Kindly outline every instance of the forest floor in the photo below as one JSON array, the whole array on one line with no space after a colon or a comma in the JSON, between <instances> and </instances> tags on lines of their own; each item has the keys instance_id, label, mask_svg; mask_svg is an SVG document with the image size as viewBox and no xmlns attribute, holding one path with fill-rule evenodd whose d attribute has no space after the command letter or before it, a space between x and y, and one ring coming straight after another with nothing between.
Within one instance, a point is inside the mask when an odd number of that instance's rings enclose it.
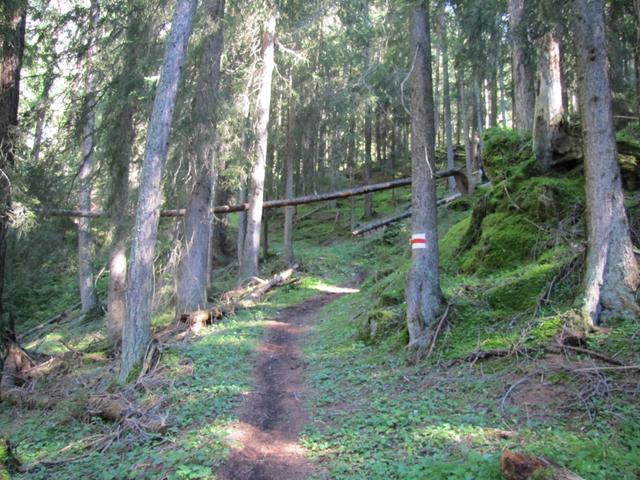
<instances>
[{"instance_id":1,"label":"forest floor","mask_svg":"<svg viewBox=\"0 0 640 480\"><path fill-rule=\"evenodd\" d=\"M537 309L539 291L522 293L518 283L536 284L535 273L547 273L545 264L515 263L506 271L460 273L454 265L460 259L451 253L468 225L475 198L440 211L443 293L453 307L430 359L416 363L405 349L404 285L409 256L406 225L354 240L350 235L349 202L338 202L338 209L324 208L297 225L295 249L300 265L298 283L273 290L256 308L243 310L188 337L166 341L158 368L123 391L116 383L117 358L106 340L102 318L69 317L23 340L24 346L55 358L47 373L25 385L28 401L18 407L0 404L0 432L17 446L16 453L29 472L16 474L17 479L210 479L275 478L501 480L499 457L506 448L549 458L592 480L638 479L640 447L640 379L636 370L621 371L594 357L566 350L548 353L564 330L566 304L552 301ZM22 332L60 311L60 298L67 298L67 306L76 302L52 288L75 292L75 270L64 270L74 246L70 241L69 251L48 257L49 266L30 279L32 298L24 304ZM159 432L141 432L101 418L86 407L94 395L126 396L139 412L162 414L168 427ZM640 363L638 322L618 322L588 338L583 348L603 353L628 366ZM410 192L376 194L376 209L381 217L404 207ZM280 236L273 232L272 254L264 265L265 277L284 269L279 259ZM214 299L235 285L233 269L221 270L210 296ZM507 285L507 299L524 295L529 303L510 310L491 302ZM171 310L153 319L158 332L174 322ZM350 285L362 274L367 277L347 295L339 286ZM501 351L501 356L480 357L478 352Z\"/></svg>"}]
</instances>

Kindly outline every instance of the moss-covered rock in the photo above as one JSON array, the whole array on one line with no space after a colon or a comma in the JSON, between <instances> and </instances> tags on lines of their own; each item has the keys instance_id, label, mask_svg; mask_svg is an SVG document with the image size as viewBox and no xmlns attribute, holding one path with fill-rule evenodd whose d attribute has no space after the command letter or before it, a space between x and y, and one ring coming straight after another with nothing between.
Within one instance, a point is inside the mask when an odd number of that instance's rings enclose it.
<instances>
[{"instance_id":1,"label":"moss-covered rock","mask_svg":"<svg viewBox=\"0 0 640 480\"><path fill-rule=\"evenodd\" d=\"M491 181L495 183L508 178L528 178L539 173L533 152L530 136L514 130L497 128L493 128L485 131L483 135L484 147L483 163L485 172Z\"/></svg>"},{"instance_id":2,"label":"moss-covered rock","mask_svg":"<svg viewBox=\"0 0 640 480\"><path fill-rule=\"evenodd\" d=\"M499 212L488 215L482 222L482 233L478 243L466 252L462 253L462 270L467 273L489 273L501 270L509 269L531 262L535 257L534 247L540 239L541 233L538 228L529 221L527 217L521 214L510 214Z\"/></svg>"},{"instance_id":3,"label":"moss-covered rock","mask_svg":"<svg viewBox=\"0 0 640 480\"><path fill-rule=\"evenodd\" d=\"M492 308L511 310L515 312L521 312L535 306L549 283L557 271L558 266L555 264L542 264L540 265L534 265L530 267L516 270L514 275L506 277L502 283L487 290L485 294L486 299Z\"/></svg>"},{"instance_id":4,"label":"moss-covered rock","mask_svg":"<svg viewBox=\"0 0 640 480\"><path fill-rule=\"evenodd\" d=\"M534 177L519 183L511 196L511 201L514 205L508 207L514 207L525 213L532 220L540 222L559 220L564 217L566 213L582 205L585 197L584 180L582 175L570 178L560 177Z\"/></svg>"},{"instance_id":5,"label":"moss-covered rock","mask_svg":"<svg viewBox=\"0 0 640 480\"><path fill-rule=\"evenodd\" d=\"M468 216L457 223L450 228L440 241L439 245L441 266L444 270L454 270L459 268L459 258L457 254L459 246L463 237L468 230L471 222L471 216Z\"/></svg>"}]
</instances>

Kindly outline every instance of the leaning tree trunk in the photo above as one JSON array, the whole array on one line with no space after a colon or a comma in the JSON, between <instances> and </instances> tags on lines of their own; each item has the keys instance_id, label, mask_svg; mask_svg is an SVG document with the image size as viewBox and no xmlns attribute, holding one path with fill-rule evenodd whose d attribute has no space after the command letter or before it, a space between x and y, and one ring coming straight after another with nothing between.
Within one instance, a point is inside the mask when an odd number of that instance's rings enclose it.
<instances>
[{"instance_id":1,"label":"leaning tree trunk","mask_svg":"<svg viewBox=\"0 0 640 480\"><path fill-rule=\"evenodd\" d=\"M16 7L11 11L7 12L8 17L1 20L6 27L0 39L0 44L2 56L0 60L0 171L4 174L0 174L0 324L4 316L5 310L3 298L7 243L7 236L10 225L11 193L10 169L15 165L14 143L17 136L20 77L24 48L26 16L26 10L21 7Z\"/></svg>"},{"instance_id":2,"label":"leaning tree trunk","mask_svg":"<svg viewBox=\"0 0 640 480\"><path fill-rule=\"evenodd\" d=\"M250 207L247 213L247 225L239 277L241 282L257 275L258 271L258 262L262 216L262 206L264 199L264 186L268 138L269 118L273 70L275 65L274 58L274 50L276 19L276 13L274 9L265 25L262 41L262 60L263 64L261 86L257 101L256 124L256 156L250 177L249 203Z\"/></svg>"},{"instance_id":3,"label":"leaning tree trunk","mask_svg":"<svg viewBox=\"0 0 640 480\"><path fill-rule=\"evenodd\" d=\"M428 8L424 3L414 9L411 19L411 52L416 52L414 70L412 74L412 95L411 112L412 134L411 142L412 176L412 262L406 289L407 311L407 320L410 339L409 347L421 355L424 351L430 338L430 334L441 304L441 294L439 282L439 269L437 223L437 207L435 165L435 141L433 95L431 71L431 45L430 41Z\"/></svg>"},{"instance_id":4,"label":"leaning tree trunk","mask_svg":"<svg viewBox=\"0 0 640 480\"><path fill-rule=\"evenodd\" d=\"M531 51L526 33L525 8L526 0L509 0L510 28L512 46L513 92L514 127L518 130L528 132L532 131L535 100L534 93L534 81Z\"/></svg>"},{"instance_id":5,"label":"leaning tree trunk","mask_svg":"<svg viewBox=\"0 0 640 480\"><path fill-rule=\"evenodd\" d=\"M603 4L602 0L574 0L574 28L578 53L578 78L584 154L586 188L588 248L584 281L583 317L588 324L597 324L601 318L622 317L637 319L640 312L634 294L639 284L639 270L633 251L625 209L613 124L612 101L607 66L607 46Z\"/></svg>"},{"instance_id":6,"label":"leaning tree trunk","mask_svg":"<svg viewBox=\"0 0 640 480\"><path fill-rule=\"evenodd\" d=\"M451 106L448 61L448 44L446 18L445 8L442 8L440 15L440 23L442 50L443 66L443 96L445 123L445 131L447 154L447 168L451 169L455 168L454 159L454 155L452 131ZM455 179L451 176L448 181L449 190L451 194L455 193L456 189Z\"/></svg>"},{"instance_id":7,"label":"leaning tree trunk","mask_svg":"<svg viewBox=\"0 0 640 480\"><path fill-rule=\"evenodd\" d=\"M194 172L195 182L193 186L184 221L184 250L178 268L177 299L177 315L206 308L207 301L206 292L209 276L209 250L212 221L211 207L213 190L216 125L216 103L220 79L220 64L223 47L223 33L222 22L224 10L224 0L208 0L206 4L207 25L210 29L203 46L199 66L196 94L193 100L192 118L194 118L192 145L195 159Z\"/></svg>"},{"instance_id":8,"label":"leaning tree trunk","mask_svg":"<svg viewBox=\"0 0 640 480\"><path fill-rule=\"evenodd\" d=\"M92 179L94 148L96 94L94 64L95 45L98 33L99 8L97 0L91 0L91 30L89 47L87 51L86 92L85 113L82 146L82 161L79 172L79 208L87 211L91 209ZM92 254L92 240L90 230L90 220L86 218L78 218L78 225L79 278L80 286L81 308L84 313L93 310L97 307L97 297L93 279Z\"/></svg>"},{"instance_id":9,"label":"leaning tree trunk","mask_svg":"<svg viewBox=\"0 0 640 480\"><path fill-rule=\"evenodd\" d=\"M134 3L130 9L126 36L129 45L116 83L120 86L116 108L112 117L108 117L105 121L112 122L113 127L106 130L106 148L105 157L109 160L111 175L111 189L110 208L112 241L109 262L106 326L110 337L114 342L119 343L122 337L122 330L126 315L126 284L127 262L126 247L129 234L129 221L127 213L129 202L129 179L130 159L132 155L136 132L134 118L139 106L135 100L144 85L145 71L138 68L139 59L144 53L149 35L149 22L143 18L143 12L139 3Z\"/></svg>"},{"instance_id":10,"label":"leaning tree trunk","mask_svg":"<svg viewBox=\"0 0 640 480\"><path fill-rule=\"evenodd\" d=\"M120 374L120 381L125 381L134 366L141 360L151 336L150 328L153 294L153 264L159 219L162 190L161 184L167 153L168 143L182 67L185 60L188 41L191 33L197 4L197 0L178 0L166 48L148 129L140 180L135 227L133 233L131 252L131 263L127 293L127 314L123 330L122 353L122 364Z\"/></svg>"},{"instance_id":11,"label":"leaning tree trunk","mask_svg":"<svg viewBox=\"0 0 640 480\"><path fill-rule=\"evenodd\" d=\"M285 196L289 199L294 198L294 168L295 142L293 137L295 126L295 110L293 86L289 96L287 127L286 154L285 166L286 168L285 177ZM293 223L295 210L295 206L288 206L285 210L284 230L283 251L284 262L289 266L293 265L294 261L293 238L293 231L294 227ZM294 81L290 78L291 83Z\"/></svg>"},{"instance_id":12,"label":"leaning tree trunk","mask_svg":"<svg viewBox=\"0 0 640 480\"><path fill-rule=\"evenodd\" d=\"M541 53L539 57L537 91L535 107L535 118L533 135L536 160L542 171L548 171L552 164L554 146L558 140L561 133L560 129L564 116L561 75L560 54L560 43L555 33L549 32L542 38Z\"/></svg>"}]
</instances>

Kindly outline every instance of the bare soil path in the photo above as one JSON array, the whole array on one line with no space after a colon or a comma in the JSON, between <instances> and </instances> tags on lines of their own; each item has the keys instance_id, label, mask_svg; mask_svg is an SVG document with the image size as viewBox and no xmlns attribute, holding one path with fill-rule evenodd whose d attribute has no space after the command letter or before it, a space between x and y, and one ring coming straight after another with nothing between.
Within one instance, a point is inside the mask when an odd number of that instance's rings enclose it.
<instances>
[{"instance_id":1,"label":"bare soil path","mask_svg":"<svg viewBox=\"0 0 640 480\"><path fill-rule=\"evenodd\" d=\"M240 423L232 433L232 439L242 446L233 451L220 473L220 478L224 480L291 480L306 479L319 474L321 470L307 459L305 450L298 442L299 433L309 419L304 407L304 396L308 389L304 381L304 364L300 355L300 345L308 327L322 308L340 295L336 293L323 293L302 303L283 309L274 320L269 322L267 332L259 347L254 376L255 390L248 395L239 409Z\"/></svg>"}]
</instances>

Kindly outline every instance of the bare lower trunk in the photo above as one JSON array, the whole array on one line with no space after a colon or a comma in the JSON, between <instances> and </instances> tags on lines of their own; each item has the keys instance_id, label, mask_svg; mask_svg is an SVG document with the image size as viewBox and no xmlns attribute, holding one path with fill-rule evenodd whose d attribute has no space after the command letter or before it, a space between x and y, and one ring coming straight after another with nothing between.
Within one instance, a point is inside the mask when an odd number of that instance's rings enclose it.
<instances>
[{"instance_id":1,"label":"bare lower trunk","mask_svg":"<svg viewBox=\"0 0 640 480\"><path fill-rule=\"evenodd\" d=\"M211 238L212 216L210 209L212 201L215 155L217 98L220 78L220 63L223 46L223 36L222 23L224 8L224 0L207 0L206 5L207 26L210 30L206 34L199 65L196 94L192 104L192 116L195 120L191 144L193 149L195 179L184 221L184 249L178 268L177 298L176 313L180 314L205 309L207 302L206 290L209 280L209 249Z\"/></svg>"},{"instance_id":2,"label":"bare lower trunk","mask_svg":"<svg viewBox=\"0 0 640 480\"><path fill-rule=\"evenodd\" d=\"M445 131L447 155L447 168L451 169L455 168L452 132L451 105L450 94L448 60L448 43L445 10L441 10L440 24L443 62L443 97L445 122ZM455 178L449 177L448 184L450 193L455 193L456 189Z\"/></svg>"},{"instance_id":3,"label":"bare lower trunk","mask_svg":"<svg viewBox=\"0 0 640 480\"><path fill-rule=\"evenodd\" d=\"M560 45L557 36L552 33L547 33L543 38L541 52L539 58L534 130L534 145L537 162L543 171L547 171L551 166L553 159L553 147L560 134L560 126L564 117L562 95L561 72L560 65Z\"/></svg>"},{"instance_id":4,"label":"bare lower trunk","mask_svg":"<svg viewBox=\"0 0 640 480\"><path fill-rule=\"evenodd\" d=\"M534 104L535 104L533 66L530 43L526 33L525 6L527 2L523 0L509 0L510 26L512 45L513 79L514 86L513 99L514 126L517 130L529 132L533 129Z\"/></svg>"},{"instance_id":5,"label":"bare lower trunk","mask_svg":"<svg viewBox=\"0 0 640 480\"><path fill-rule=\"evenodd\" d=\"M97 37L98 13L98 5L97 0L92 0L91 5L91 16L92 30L89 48L87 52L86 97L85 114L82 145L82 161L79 172L79 209L84 210L91 210L92 181L91 177L93 168L95 119L95 95L94 50ZM92 253L93 245L90 229L90 222L88 218L79 218L78 222L79 280L80 286L81 308L84 313L97 308L97 298L93 278Z\"/></svg>"},{"instance_id":6,"label":"bare lower trunk","mask_svg":"<svg viewBox=\"0 0 640 480\"><path fill-rule=\"evenodd\" d=\"M429 17L424 5L414 8L411 19L411 52L417 52L415 66L412 76L412 96L411 111L412 131L411 146L412 168L412 205L413 209L412 222L412 265L408 278L406 291L407 309L407 321L410 339L410 348L421 354L428 344L430 334L441 304L441 294L439 282L439 269L437 223L437 208L435 166L435 142L433 96L431 73L431 51L429 31Z\"/></svg>"},{"instance_id":7,"label":"bare lower trunk","mask_svg":"<svg viewBox=\"0 0 640 480\"><path fill-rule=\"evenodd\" d=\"M295 144L293 136L295 125L295 107L293 103L293 94L290 94L289 103L287 133L286 165L285 194L286 198L290 199L294 197L294 166ZM284 262L289 266L293 265L294 261L293 238L293 222L295 211L295 206L290 206L285 209L283 252Z\"/></svg>"},{"instance_id":8,"label":"bare lower trunk","mask_svg":"<svg viewBox=\"0 0 640 480\"><path fill-rule=\"evenodd\" d=\"M464 71L460 67L458 74L458 78L460 94L460 102L461 110L458 114L462 116L462 128L465 152L465 165L469 188L469 192L472 194L475 188L474 174L474 161L469 129L470 129L469 121L469 117L467 105L467 92L464 83Z\"/></svg>"},{"instance_id":9,"label":"bare lower trunk","mask_svg":"<svg viewBox=\"0 0 640 480\"><path fill-rule=\"evenodd\" d=\"M3 299L7 244L7 236L10 225L8 216L11 206L11 190L10 169L14 166L15 160L14 145L18 123L18 110L20 94L20 76L24 49L26 14L25 9L16 6L13 12L5 12L8 16L6 28L0 38L0 45L2 56L0 60L0 170L5 174L0 176L0 324L6 310Z\"/></svg>"},{"instance_id":10,"label":"bare lower trunk","mask_svg":"<svg viewBox=\"0 0 640 480\"><path fill-rule=\"evenodd\" d=\"M247 213L243 211L239 213L238 224L238 229L236 242L237 254L237 260L239 265L242 265L242 261L243 257L245 240L246 236L247 218ZM238 202L241 204L245 204L247 197L247 190L245 185L242 185L238 193Z\"/></svg>"},{"instance_id":11,"label":"bare lower trunk","mask_svg":"<svg viewBox=\"0 0 640 480\"><path fill-rule=\"evenodd\" d=\"M624 317L637 320L640 310L635 300L634 294L639 284L639 271L632 247L625 210L613 126L612 101L607 66L607 49L603 0L574 0L574 28L578 53L580 107L582 120L587 206L587 228L588 246L584 284L583 317L590 325L610 317Z\"/></svg>"},{"instance_id":12,"label":"bare lower trunk","mask_svg":"<svg viewBox=\"0 0 640 480\"><path fill-rule=\"evenodd\" d=\"M210 252L212 265L224 265L229 261L228 216L224 215L214 215L213 220ZM230 192L223 178L219 173L216 177L214 192L214 204L216 205L229 203L230 197ZM218 167L218 172L224 172L224 165L219 158Z\"/></svg>"},{"instance_id":13,"label":"bare lower trunk","mask_svg":"<svg viewBox=\"0 0 640 480\"><path fill-rule=\"evenodd\" d=\"M478 155L476 155L476 161L479 165L484 151L483 135L484 129L484 117L482 97L480 85L481 85L480 79L480 75L477 71L474 76L474 96L476 111L476 129L478 137ZM478 183L480 183L482 179L478 178Z\"/></svg>"},{"instance_id":14,"label":"bare lower trunk","mask_svg":"<svg viewBox=\"0 0 640 480\"><path fill-rule=\"evenodd\" d=\"M182 67L186 57L186 52L196 10L197 0L178 0L165 52L149 124L142 167L131 252L131 264L127 294L127 314L123 330L122 353L122 364L120 374L120 381L125 381L134 366L141 360L151 336L150 325L154 287L153 278L153 267L162 193L161 182L167 155L168 143Z\"/></svg>"},{"instance_id":15,"label":"bare lower trunk","mask_svg":"<svg viewBox=\"0 0 640 480\"><path fill-rule=\"evenodd\" d=\"M262 57L263 65L261 86L257 102L256 125L256 156L250 177L249 203L250 207L247 213L247 226L244 250L239 276L241 282L258 274L258 261L262 215L262 206L264 199L264 185L268 139L269 117L271 98L272 77L274 66L274 45L276 22L276 14L274 9L266 23L262 41Z\"/></svg>"},{"instance_id":16,"label":"bare lower trunk","mask_svg":"<svg viewBox=\"0 0 640 480\"><path fill-rule=\"evenodd\" d=\"M371 183L372 171L371 173L372 165L372 121L371 117L372 115L371 108L368 106L365 116L364 132L365 142L365 156L364 173L365 181L367 184ZM373 194L366 194L364 200L364 218L370 218L374 215L373 202Z\"/></svg>"},{"instance_id":17,"label":"bare lower trunk","mask_svg":"<svg viewBox=\"0 0 640 480\"><path fill-rule=\"evenodd\" d=\"M634 0L634 7L636 27L635 59L635 71L636 101L636 105L637 109L636 112L640 117L640 0Z\"/></svg>"}]
</instances>

